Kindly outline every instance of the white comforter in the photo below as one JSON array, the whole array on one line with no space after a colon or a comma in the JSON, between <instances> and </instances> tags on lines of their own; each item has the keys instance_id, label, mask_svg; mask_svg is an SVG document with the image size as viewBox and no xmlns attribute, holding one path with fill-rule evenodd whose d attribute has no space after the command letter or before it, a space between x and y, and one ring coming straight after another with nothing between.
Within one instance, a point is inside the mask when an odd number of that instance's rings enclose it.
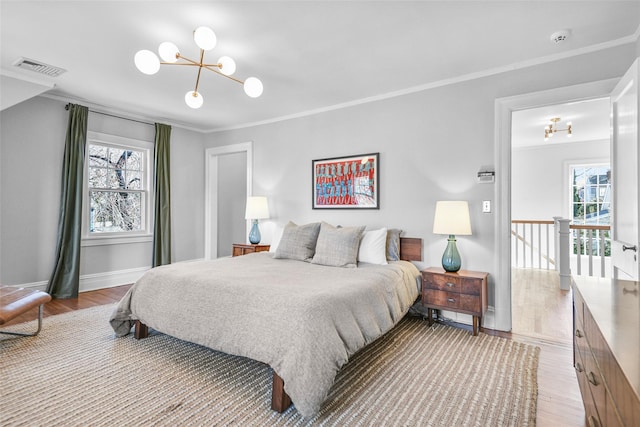
<instances>
[{"instance_id":1,"label":"white comforter","mask_svg":"<svg viewBox=\"0 0 640 427\"><path fill-rule=\"evenodd\" d=\"M111 324L119 337L128 334L136 319L157 331L227 353L247 357L269 364L284 381L285 389L299 412L306 417L315 416L328 394L337 373L354 353L391 329L406 313L418 295L417 281L420 274L413 264L403 261L393 262L388 265L360 264L358 268L341 268L316 265L300 261L272 258L272 254L264 252L237 257L198 262L178 263L149 270L125 295L112 315Z\"/></svg>"}]
</instances>

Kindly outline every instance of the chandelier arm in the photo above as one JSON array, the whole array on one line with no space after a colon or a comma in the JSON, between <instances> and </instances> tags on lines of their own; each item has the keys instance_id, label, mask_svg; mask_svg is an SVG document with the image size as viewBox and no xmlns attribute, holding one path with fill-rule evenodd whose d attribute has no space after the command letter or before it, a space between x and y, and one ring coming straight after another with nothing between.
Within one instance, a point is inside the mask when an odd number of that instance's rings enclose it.
<instances>
[{"instance_id":1,"label":"chandelier arm","mask_svg":"<svg viewBox=\"0 0 640 427\"><path fill-rule=\"evenodd\" d=\"M205 50L201 49L200 60L197 77L194 93L198 91L199 82L201 74L202 69L203 67L202 62L204 55Z\"/></svg>"},{"instance_id":2,"label":"chandelier arm","mask_svg":"<svg viewBox=\"0 0 640 427\"><path fill-rule=\"evenodd\" d=\"M203 65L203 67L221 76L229 79L241 84L244 84L244 81L238 79L228 75L226 75L219 71L213 68L209 68L209 65Z\"/></svg>"}]
</instances>

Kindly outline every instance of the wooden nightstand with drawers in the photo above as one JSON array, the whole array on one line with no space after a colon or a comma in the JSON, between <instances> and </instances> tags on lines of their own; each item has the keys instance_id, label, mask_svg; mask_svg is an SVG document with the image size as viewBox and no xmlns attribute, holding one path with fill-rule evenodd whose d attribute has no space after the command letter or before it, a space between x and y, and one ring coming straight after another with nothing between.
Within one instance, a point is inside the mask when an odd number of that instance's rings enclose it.
<instances>
[{"instance_id":1,"label":"wooden nightstand with drawers","mask_svg":"<svg viewBox=\"0 0 640 427\"><path fill-rule=\"evenodd\" d=\"M244 244L234 243L232 246L232 256L234 257L256 252L262 252L269 251L271 245L251 244Z\"/></svg>"},{"instance_id":2,"label":"wooden nightstand with drawers","mask_svg":"<svg viewBox=\"0 0 640 427\"><path fill-rule=\"evenodd\" d=\"M473 335L476 336L481 326L481 320L487 308L487 285L488 273L463 270L453 273L447 272L443 269L438 267L432 267L421 271L422 275L422 305L427 307L429 325L433 324L433 310L444 310L471 315L473 316Z\"/></svg>"}]
</instances>

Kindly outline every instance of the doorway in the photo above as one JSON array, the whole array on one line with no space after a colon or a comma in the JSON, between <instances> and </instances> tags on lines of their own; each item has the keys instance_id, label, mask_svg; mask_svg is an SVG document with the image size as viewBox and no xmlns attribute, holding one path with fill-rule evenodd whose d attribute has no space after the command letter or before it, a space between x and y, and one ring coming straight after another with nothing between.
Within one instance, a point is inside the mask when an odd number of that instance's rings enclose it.
<instances>
[{"instance_id":1,"label":"doorway","mask_svg":"<svg viewBox=\"0 0 640 427\"><path fill-rule=\"evenodd\" d=\"M592 99L608 97L615 86L617 79L606 80L506 98L497 99L495 105L496 129L496 157L495 161L497 170L501 171L496 178L495 197L498 202L495 217L496 224L495 243L496 260L495 295L495 310L494 329L505 331L512 331L512 279L511 256L511 227L512 215L511 211L512 187L512 116L514 112L552 105L584 101Z\"/></svg>"},{"instance_id":2,"label":"doorway","mask_svg":"<svg viewBox=\"0 0 640 427\"><path fill-rule=\"evenodd\" d=\"M250 222L244 219L244 209L246 201L246 197L252 194L252 176L253 154L252 142L248 142L226 146L209 148L205 152L205 259L213 259L231 254L231 244L244 242L249 231Z\"/></svg>"}]
</instances>

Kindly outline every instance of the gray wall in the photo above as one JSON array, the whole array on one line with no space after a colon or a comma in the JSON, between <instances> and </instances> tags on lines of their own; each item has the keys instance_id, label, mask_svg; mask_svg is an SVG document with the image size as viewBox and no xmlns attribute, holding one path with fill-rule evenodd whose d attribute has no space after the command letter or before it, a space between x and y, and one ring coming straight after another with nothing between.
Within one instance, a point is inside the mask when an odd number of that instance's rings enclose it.
<instances>
[{"instance_id":1,"label":"gray wall","mask_svg":"<svg viewBox=\"0 0 640 427\"><path fill-rule=\"evenodd\" d=\"M247 239L245 214L247 191L247 154L243 152L218 155L218 213L217 218L218 228L217 257L231 256L233 243L245 243Z\"/></svg>"},{"instance_id":2,"label":"gray wall","mask_svg":"<svg viewBox=\"0 0 640 427\"><path fill-rule=\"evenodd\" d=\"M272 222L286 223L289 219L299 223L324 220L334 224L398 227L406 231L403 235L424 238L424 265L438 265L446 244L445 237L431 234L435 204L437 200L467 199L470 204L473 236L459 236L458 245L463 261L463 268L493 273L496 267L494 248L496 230L493 214L481 214L482 200L493 200L493 213L506 201L495 200L494 185L477 184L476 175L483 165L495 165L494 106L496 98L504 97L622 76L634 60L636 46L631 44L624 46L461 83L436 88L403 96L301 118L243 129L213 133L207 139L204 147L219 146L252 140L254 144L254 193L269 196ZM380 209L364 211L350 210L312 210L311 205L311 160L315 159L380 151ZM495 284L490 277L489 301L493 304L494 287L506 284ZM269 228L265 224L262 228L265 244L270 238L264 231Z\"/></svg>"},{"instance_id":3,"label":"gray wall","mask_svg":"<svg viewBox=\"0 0 640 427\"><path fill-rule=\"evenodd\" d=\"M4 284L27 284L49 280L55 254L63 153L68 113L64 108L64 102L43 97L36 97L0 112L1 137L0 144L0 282ZM174 261L201 258L204 250L203 227L204 164L202 134L173 127L171 145L172 237L172 256ZM81 276L92 275L148 267L151 263L151 242L82 247L81 255ZM92 131L154 142L154 126L93 113L89 113L88 129Z\"/></svg>"}]
</instances>

